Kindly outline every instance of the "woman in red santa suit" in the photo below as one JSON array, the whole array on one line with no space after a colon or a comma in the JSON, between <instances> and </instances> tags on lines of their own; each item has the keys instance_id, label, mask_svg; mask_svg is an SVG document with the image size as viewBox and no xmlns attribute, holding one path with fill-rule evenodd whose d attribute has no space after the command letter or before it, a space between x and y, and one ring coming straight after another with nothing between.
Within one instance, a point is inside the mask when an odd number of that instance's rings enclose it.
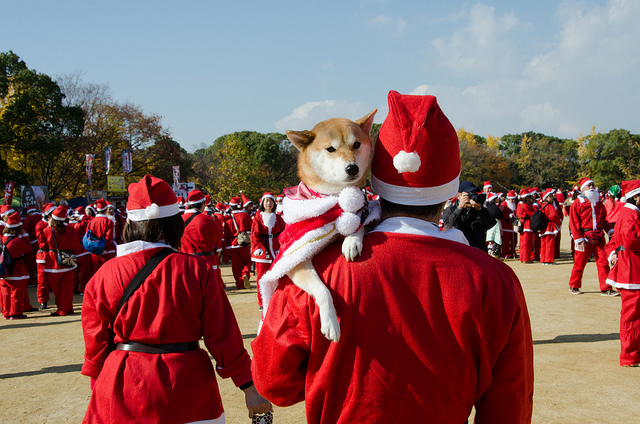
<instances>
[{"instance_id":1,"label":"woman in red santa suit","mask_svg":"<svg viewBox=\"0 0 640 424\"><path fill-rule=\"evenodd\" d=\"M541 209L548 221L545 231L540 234L541 241L540 262L544 265L553 265L555 256L555 239L560 229L562 222L554 205L554 195L555 189L549 188L543 192L541 199Z\"/></svg>"},{"instance_id":2,"label":"woman in red santa suit","mask_svg":"<svg viewBox=\"0 0 640 424\"><path fill-rule=\"evenodd\" d=\"M114 221L106 213L109 204L103 198L96 201L95 205L97 213L89 224L88 228L96 238L104 238L106 242L104 250L100 255L91 254L92 266L94 273L107 261L115 256L115 245L114 241L115 235L115 226Z\"/></svg>"},{"instance_id":3,"label":"woman in red santa suit","mask_svg":"<svg viewBox=\"0 0 640 424\"><path fill-rule=\"evenodd\" d=\"M2 237L2 242L7 248L12 260L13 267L9 275L0 279L0 290L2 309L2 313L5 319L19 319L26 318L24 307L24 300L26 293L29 276L25 260L25 255L31 251L31 245L28 237L21 237L21 235L26 234L22 229L22 223L18 212L14 212L5 218L4 227Z\"/></svg>"},{"instance_id":4,"label":"woman in red santa suit","mask_svg":"<svg viewBox=\"0 0 640 424\"><path fill-rule=\"evenodd\" d=\"M531 224L530 220L534 213L534 210L532 205L534 200L533 196L532 189L526 189L521 191L520 197L522 201L518 205L516 211L516 215L523 227L523 231L520 236L519 256L519 260L524 263L532 263L534 259L534 253L533 249L534 243L534 233L531 228Z\"/></svg>"},{"instance_id":5,"label":"woman in red santa suit","mask_svg":"<svg viewBox=\"0 0 640 424\"><path fill-rule=\"evenodd\" d=\"M640 180L622 181L622 191L627 200L618 215L612 244L617 247L617 264L615 268L615 279L614 286L620 290L621 296L620 337L621 346L620 365L635 367L640 366L640 276L637 271L640 267Z\"/></svg>"},{"instance_id":6,"label":"woman in red santa suit","mask_svg":"<svg viewBox=\"0 0 640 424\"><path fill-rule=\"evenodd\" d=\"M225 222L225 229L224 238L227 242L226 250L228 249L232 266L232 270L237 289L250 289L251 287L249 279L251 270L251 254L250 245L242 246L238 243L238 233L243 232L251 233L251 216L242 208L243 203L240 197L235 197L230 200L231 211Z\"/></svg>"},{"instance_id":7,"label":"woman in red santa suit","mask_svg":"<svg viewBox=\"0 0 640 424\"><path fill-rule=\"evenodd\" d=\"M42 238L42 231L49 226L49 219L51 214L57 207L52 203L43 204L42 215L42 219L35 225L35 234L38 240L38 250L36 254L37 286L37 296L40 309L48 309L47 305L50 297L49 293L50 289L44 275L46 252L47 247L45 243L40 241Z\"/></svg>"},{"instance_id":8,"label":"woman in red santa suit","mask_svg":"<svg viewBox=\"0 0 640 424\"><path fill-rule=\"evenodd\" d=\"M236 386L243 390L250 416L270 411L271 404L260 396L253 385L250 367L251 360L246 350L232 309L214 269L201 257L177 252L184 229L175 194L167 183L157 178L146 175L139 182L130 185L127 207L128 219L123 235L125 243L117 247L117 257L104 265L88 283L83 301L82 322L85 344L85 360L81 373L92 378L92 394L84 422L117 423L225 423L225 417L215 373L224 378L231 378ZM119 309L125 289L134 277L149 260L159 253L169 254L156 265L142 284ZM216 363L215 370L208 353L199 347L200 338ZM116 349L109 349L110 329Z\"/></svg>"},{"instance_id":9,"label":"woman in red santa suit","mask_svg":"<svg viewBox=\"0 0 640 424\"><path fill-rule=\"evenodd\" d=\"M44 276L45 280L56 298L57 310L51 313L52 316L64 316L74 314L73 305L73 289L75 278L75 274L77 266L70 267L66 267L58 263L56 259L57 254L57 250L64 251L71 254L77 247L79 240L77 233L73 227L67 225L67 206L58 206L51 214L49 221L49 226L44 228L40 236L39 243L42 249L45 253Z\"/></svg>"},{"instance_id":10,"label":"woman in red santa suit","mask_svg":"<svg viewBox=\"0 0 640 424\"><path fill-rule=\"evenodd\" d=\"M78 237L79 241L78 245L74 253L76 257L78 269L76 275L76 281L74 285L74 293L83 294L86 284L93 274L91 258L91 254L84 247L82 243L82 238L86 232L91 219L91 217L84 213L87 208L80 206L76 210L76 221L73 225Z\"/></svg>"},{"instance_id":11,"label":"woman in red santa suit","mask_svg":"<svg viewBox=\"0 0 640 424\"><path fill-rule=\"evenodd\" d=\"M272 193L264 193L261 199L258 211L252 222L251 237L251 244L252 260L256 265L256 273L258 305L261 311L263 307L262 296L260 288L260 281L263 275L270 267L280 248L278 235L284 230L285 224L283 218L275 212L276 200Z\"/></svg>"},{"instance_id":12,"label":"woman in red santa suit","mask_svg":"<svg viewBox=\"0 0 640 424\"><path fill-rule=\"evenodd\" d=\"M509 190L507 194L506 199L500 206L500 209L503 215L503 219L500 220L502 228L502 256L506 259L511 259L515 258L516 238L516 234L513 228L513 221L515 217L515 213L517 204L517 197L514 190Z\"/></svg>"}]
</instances>

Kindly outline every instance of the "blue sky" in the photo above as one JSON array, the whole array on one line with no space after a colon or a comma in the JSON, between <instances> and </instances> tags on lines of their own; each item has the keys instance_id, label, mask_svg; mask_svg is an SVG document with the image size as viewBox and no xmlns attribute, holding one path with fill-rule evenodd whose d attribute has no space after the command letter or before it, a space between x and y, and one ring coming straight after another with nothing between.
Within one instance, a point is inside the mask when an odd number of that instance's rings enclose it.
<instances>
[{"instance_id":1,"label":"blue sky","mask_svg":"<svg viewBox=\"0 0 640 424\"><path fill-rule=\"evenodd\" d=\"M619 127L640 134L640 0L582 1L487 1L483 2L386 0L338 1L136 1L55 1L1 1L0 51L14 51L31 68L54 77L82 72L84 82L107 84L115 101L133 103L149 114L159 114L175 140L189 151L208 145L221 135L244 130L264 132L310 129L319 121L332 117L360 118L376 107L379 111L374 122L382 122L387 113L387 91L434 95L453 125L486 137L533 131L572 139L595 128L605 132Z\"/></svg>"}]
</instances>

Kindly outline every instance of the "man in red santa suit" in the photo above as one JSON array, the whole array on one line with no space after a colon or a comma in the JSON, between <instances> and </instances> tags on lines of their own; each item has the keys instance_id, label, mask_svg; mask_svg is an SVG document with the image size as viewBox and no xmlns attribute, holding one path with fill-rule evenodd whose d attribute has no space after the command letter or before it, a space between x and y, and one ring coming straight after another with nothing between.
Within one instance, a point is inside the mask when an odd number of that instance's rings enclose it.
<instances>
[{"instance_id":1,"label":"man in red santa suit","mask_svg":"<svg viewBox=\"0 0 640 424\"><path fill-rule=\"evenodd\" d=\"M534 213L533 205L534 201L533 193L533 189L523 189L520 193L521 202L517 205L516 212L516 217L519 219L524 231L520 234L519 255L519 260L524 263L533 263L534 257L534 233L531 228L531 224L530 220Z\"/></svg>"},{"instance_id":2,"label":"man in red santa suit","mask_svg":"<svg viewBox=\"0 0 640 424\"><path fill-rule=\"evenodd\" d=\"M542 212L548 221L547 225L544 231L540 233L541 242L540 257L540 262L544 265L553 265L555 256L555 239L560 230L562 222L554 205L554 197L555 189L551 188L547 188L543 193L541 197L541 208Z\"/></svg>"},{"instance_id":3,"label":"man in red santa suit","mask_svg":"<svg viewBox=\"0 0 640 424\"><path fill-rule=\"evenodd\" d=\"M477 249L468 246L460 230L439 231L437 224L446 200L456 195L459 183L460 161L456 131L438 106L434 96L403 95L393 91L389 95L389 113L381 127L372 164L372 187L381 196L382 222L365 236L361 258L349 263L341 255L341 241L330 245L312 260L320 277L330 288L342 331L339 342L330 342L321 334L319 313L314 301L286 277L282 279L268 306L259 335L251 344L254 355L253 375L258 391L277 405L288 406L304 400L309 423L413 423L417 422L464 423L475 405L475 422L529 423L531 419L533 388L533 354L530 323L523 293L516 276L506 265Z\"/></svg>"},{"instance_id":4,"label":"man in red santa suit","mask_svg":"<svg viewBox=\"0 0 640 424\"><path fill-rule=\"evenodd\" d=\"M226 220L224 237L227 241L227 246L232 266L232 271L236 284L237 289L250 289L251 285L249 280L250 276L252 262L251 257L250 245L243 246L239 245L237 237L240 232L245 232L250 233L251 229L251 218L247 212L242 207L243 204L240 197L233 197L230 201L231 211Z\"/></svg>"},{"instance_id":5,"label":"man in red santa suit","mask_svg":"<svg viewBox=\"0 0 640 424\"><path fill-rule=\"evenodd\" d=\"M517 205L517 197L514 190L509 190L507 193L506 200L500 205L500 209L503 214L503 219L501 219L502 233L502 256L506 259L511 259L515 258L516 238L516 234L513 228L513 222Z\"/></svg>"},{"instance_id":6,"label":"man in red santa suit","mask_svg":"<svg viewBox=\"0 0 640 424\"><path fill-rule=\"evenodd\" d=\"M74 253L76 257L78 269L76 275L76 282L74 285L74 293L78 292L82 294L87 283L93 274L91 255L83 246L82 239L92 218L84 213L87 208L80 206L75 209L76 219L73 225L74 229L75 229L80 241Z\"/></svg>"},{"instance_id":7,"label":"man in red santa suit","mask_svg":"<svg viewBox=\"0 0 640 424\"><path fill-rule=\"evenodd\" d=\"M206 200L205 195L200 190L194 189L188 193L187 200L187 208L182 216L184 223L184 232L181 241L180 251L186 253L200 256L207 260L218 275L222 280L221 271L219 268L219 257L222 250L222 244L219 224L215 216L210 216L204 213Z\"/></svg>"},{"instance_id":8,"label":"man in red santa suit","mask_svg":"<svg viewBox=\"0 0 640 424\"><path fill-rule=\"evenodd\" d=\"M600 197L593 180L587 177L580 179L578 185L581 193L571 205L569 222L571 234L575 243L574 263L569 282L571 294L581 294L582 277L587 263L592 253L596 262L600 291L603 296L618 296L619 292L615 291L606 281L609 270L608 260L604 251L605 241L605 233L611 236L613 229L610 224L606 222L606 210L600 201Z\"/></svg>"},{"instance_id":9,"label":"man in red santa suit","mask_svg":"<svg viewBox=\"0 0 640 424\"><path fill-rule=\"evenodd\" d=\"M30 312L30 308L25 310L24 300L26 295L28 300L27 287L27 283L29 280L29 275L25 259L25 255L30 252L32 247L28 237L21 237L25 233L22 228L23 224L20 219L20 213L15 211L12 213L6 214L3 219L3 229L0 235L0 239L9 252L12 262L12 268L10 273L6 276L0 279L0 302L4 319L19 319L28 318L23 312Z\"/></svg>"},{"instance_id":10,"label":"man in red santa suit","mask_svg":"<svg viewBox=\"0 0 640 424\"><path fill-rule=\"evenodd\" d=\"M487 196L488 199L490 193L492 193L492 189L493 187L490 181L485 181L483 187L483 191Z\"/></svg>"},{"instance_id":11,"label":"man in red santa suit","mask_svg":"<svg viewBox=\"0 0 640 424\"><path fill-rule=\"evenodd\" d=\"M115 235L115 223L106 213L109 204L104 199L100 199L95 202L95 206L97 213L88 226L88 230L90 230L96 238L104 238L106 242L104 250L100 255L91 254L92 268L94 273L107 261L115 256L116 245L114 241Z\"/></svg>"},{"instance_id":12,"label":"man in red santa suit","mask_svg":"<svg viewBox=\"0 0 640 424\"><path fill-rule=\"evenodd\" d=\"M42 219L41 213L37 211L35 207L30 207L27 211L27 216L24 221L23 225L23 229L29 236L29 241L32 247L32 248L29 252L25 254L25 261L29 274L29 279L28 286L32 286L36 285L36 264L37 242L37 237L35 231L36 224Z\"/></svg>"},{"instance_id":13,"label":"man in red santa suit","mask_svg":"<svg viewBox=\"0 0 640 424\"><path fill-rule=\"evenodd\" d=\"M35 233L38 240L38 250L36 254L37 286L37 296L40 310L48 309L48 302L50 298L49 291L48 280L46 280L44 275L46 252L47 247L44 244L40 245L41 233L45 228L49 226L49 219L50 215L56 208L55 204L51 203L46 203L42 209L42 219L35 225Z\"/></svg>"},{"instance_id":14,"label":"man in red santa suit","mask_svg":"<svg viewBox=\"0 0 640 424\"><path fill-rule=\"evenodd\" d=\"M260 311L263 307L263 303L260 285L261 278L269 269L280 248L279 235L284 231L285 223L282 217L275 212L276 204L276 199L272 193L264 193L261 199L259 209L253 219L251 231L251 258L256 267L256 277L258 304Z\"/></svg>"},{"instance_id":15,"label":"man in red santa suit","mask_svg":"<svg viewBox=\"0 0 640 424\"><path fill-rule=\"evenodd\" d=\"M92 378L92 393L84 423L225 423L225 417L215 372L223 378L231 378L236 386L243 390L250 417L257 413L267 413L271 408L270 403L260 396L253 385L250 366L251 360L243 345L242 337L232 309L218 276L207 261L200 257L171 251L179 246L183 231L183 222L174 192L165 181L146 175L137 183L130 184L127 206L128 222L123 235L125 243L117 246L117 257L107 262L87 284L83 301L82 323L85 345L85 358L81 373ZM171 253L159 262L143 283L119 309L119 304L125 289L133 278L150 259L161 251ZM208 353L199 347L200 338L216 363L215 371ZM109 349L110 329L113 329L114 350Z\"/></svg>"},{"instance_id":16,"label":"man in red santa suit","mask_svg":"<svg viewBox=\"0 0 640 424\"><path fill-rule=\"evenodd\" d=\"M617 217L613 241L617 254L617 263L614 268L615 274L614 286L620 290L621 296L620 335L621 348L620 359L620 365L631 367L640 366L640 276L637 271L640 267L640 180L622 181L622 192L626 200Z\"/></svg>"}]
</instances>

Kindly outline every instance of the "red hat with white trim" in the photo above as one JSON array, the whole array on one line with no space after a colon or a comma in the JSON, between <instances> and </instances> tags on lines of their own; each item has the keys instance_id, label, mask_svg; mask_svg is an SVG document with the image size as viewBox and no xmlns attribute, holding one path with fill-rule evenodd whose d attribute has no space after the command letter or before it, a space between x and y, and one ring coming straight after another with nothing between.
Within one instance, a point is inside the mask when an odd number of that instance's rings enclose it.
<instances>
[{"instance_id":1,"label":"red hat with white trim","mask_svg":"<svg viewBox=\"0 0 640 424\"><path fill-rule=\"evenodd\" d=\"M231 198L229 204L231 206L241 206L241 198L237 196Z\"/></svg>"},{"instance_id":2,"label":"red hat with white trim","mask_svg":"<svg viewBox=\"0 0 640 424\"><path fill-rule=\"evenodd\" d=\"M249 204L253 202L252 201L246 197L244 193L241 190L240 193L242 200L242 206L245 207Z\"/></svg>"},{"instance_id":3,"label":"red hat with white trim","mask_svg":"<svg viewBox=\"0 0 640 424\"><path fill-rule=\"evenodd\" d=\"M22 225L24 225L23 224L20 218L20 213L14 211L14 212L8 215L5 219L4 226L8 228L16 228Z\"/></svg>"},{"instance_id":4,"label":"red hat with white trim","mask_svg":"<svg viewBox=\"0 0 640 424\"><path fill-rule=\"evenodd\" d=\"M205 194L199 190L195 189L189 192L187 198L187 204L189 205L204 202L206 199Z\"/></svg>"},{"instance_id":5,"label":"red hat with white trim","mask_svg":"<svg viewBox=\"0 0 640 424\"><path fill-rule=\"evenodd\" d=\"M487 203L494 201L500 196L498 195L500 194L491 192L487 195L486 202Z\"/></svg>"},{"instance_id":6,"label":"red hat with white trim","mask_svg":"<svg viewBox=\"0 0 640 424\"><path fill-rule=\"evenodd\" d=\"M45 215L50 214L54 210L56 209L56 205L52 203L47 203L43 205L42 209L42 213Z\"/></svg>"},{"instance_id":7,"label":"red hat with white trim","mask_svg":"<svg viewBox=\"0 0 640 424\"><path fill-rule=\"evenodd\" d=\"M640 194L640 180L631 180L627 181L622 181L621 186L622 191L623 195L626 199L629 199L636 195Z\"/></svg>"},{"instance_id":8,"label":"red hat with white trim","mask_svg":"<svg viewBox=\"0 0 640 424\"><path fill-rule=\"evenodd\" d=\"M516 190L509 190L506 197L508 199L515 199L517 197L515 191Z\"/></svg>"},{"instance_id":9,"label":"red hat with white trim","mask_svg":"<svg viewBox=\"0 0 640 424\"><path fill-rule=\"evenodd\" d=\"M547 188L542 194L542 200L543 200L547 197L553 194L556 190L552 188Z\"/></svg>"},{"instance_id":10,"label":"red hat with white trim","mask_svg":"<svg viewBox=\"0 0 640 424\"><path fill-rule=\"evenodd\" d=\"M484 184L483 189L490 188L492 188L493 187L490 181L485 181Z\"/></svg>"},{"instance_id":11,"label":"red hat with white trim","mask_svg":"<svg viewBox=\"0 0 640 424\"><path fill-rule=\"evenodd\" d=\"M579 181L577 186L581 192L585 190L585 186L589 184L594 183L595 184L593 180L588 177L584 177L586 178L583 178Z\"/></svg>"},{"instance_id":12,"label":"red hat with white trim","mask_svg":"<svg viewBox=\"0 0 640 424\"><path fill-rule=\"evenodd\" d=\"M432 96L403 95L395 91L390 91L388 95L389 112L380 129L371 168L371 180L374 191L384 199L398 204L418 206L440 204L458 193L459 178L461 169L458 138L454 128L437 104L436 97Z\"/></svg>"},{"instance_id":13,"label":"red hat with white trim","mask_svg":"<svg viewBox=\"0 0 640 424\"><path fill-rule=\"evenodd\" d=\"M136 222L170 217L180 213L177 197L168 183L161 179L146 174L139 182L130 184L128 188L129 196L126 208L128 220Z\"/></svg>"},{"instance_id":14,"label":"red hat with white trim","mask_svg":"<svg viewBox=\"0 0 640 424\"><path fill-rule=\"evenodd\" d=\"M107 201L106 200L101 198L96 201L94 205L96 210L99 212L105 211L107 209L108 205Z\"/></svg>"},{"instance_id":15,"label":"red hat with white trim","mask_svg":"<svg viewBox=\"0 0 640 424\"><path fill-rule=\"evenodd\" d=\"M60 221L64 221L68 218L67 217L68 206L62 205L55 208L51 214L51 217L55 220Z\"/></svg>"},{"instance_id":16,"label":"red hat with white trim","mask_svg":"<svg viewBox=\"0 0 640 424\"><path fill-rule=\"evenodd\" d=\"M85 211L85 207L81 206L77 206L79 207L75 208L75 211L77 215L83 215Z\"/></svg>"},{"instance_id":17,"label":"red hat with white trim","mask_svg":"<svg viewBox=\"0 0 640 424\"><path fill-rule=\"evenodd\" d=\"M11 205L0 205L0 216L3 216L14 213L15 211L12 207Z\"/></svg>"},{"instance_id":18,"label":"red hat with white trim","mask_svg":"<svg viewBox=\"0 0 640 424\"><path fill-rule=\"evenodd\" d=\"M519 196L521 199L525 199L524 198L532 195L533 193L533 189L529 188L523 188L525 189L521 189L520 192Z\"/></svg>"},{"instance_id":19,"label":"red hat with white trim","mask_svg":"<svg viewBox=\"0 0 640 424\"><path fill-rule=\"evenodd\" d=\"M211 205L212 203L210 195L205 195L205 205Z\"/></svg>"},{"instance_id":20,"label":"red hat with white trim","mask_svg":"<svg viewBox=\"0 0 640 424\"><path fill-rule=\"evenodd\" d=\"M275 200L276 201L274 194L270 192L265 192L261 198L260 203L261 205L265 199L265 198L269 198L273 200L275 204Z\"/></svg>"}]
</instances>

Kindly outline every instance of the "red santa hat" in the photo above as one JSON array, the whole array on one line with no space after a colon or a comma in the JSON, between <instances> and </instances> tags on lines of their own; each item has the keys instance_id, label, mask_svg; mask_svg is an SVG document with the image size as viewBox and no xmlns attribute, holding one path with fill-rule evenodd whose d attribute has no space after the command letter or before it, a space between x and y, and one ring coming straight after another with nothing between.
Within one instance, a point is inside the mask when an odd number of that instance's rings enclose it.
<instances>
[{"instance_id":1,"label":"red santa hat","mask_svg":"<svg viewBox=\"0 0 640 424\"><path fill-rule=\"evenodd\" d=\"M628 181L622 181L621 185L622 191L623 196L627 199L631 199L634 195L640 194L640 180L632 180Z\"/></svg>"},{"instance_id":2,"label":"red santa hat","mask_svg":"<svg viewBox=\"0 0 640 424\"><path fill-rule=\"evenodd\" d=\"M252 203L252 201L246 197L244 193L241 190L240 193L242 200L242 206L245 207L250 204Z\"/></svg>"},{"instance_id":3,"label":"red santa hat","mask_svg":"<svg viewBox=\"0 0 640 424\"><path fill-rule=\"evenodd\" d=\"M96 212L95 208L91 205L87 205L89 206L86 206L85 211L86 213L86 210L90 210L94 212L95 214ZM44 211L44 208L43 209Z\"/></svg>"},{"instance_id":4,"label":"red santa hat","mask_svg":"<svg viewBox=\"0 0 640 424\"><path fill-rule=\"evenodd\" d=\"M241 198L237 196L231 198L229 204L231 206L241 206Z\"/></svg>"},{"instance_id":5,"label":"red santa hat","mask_svg":"<svg viewBox=\"0 0 640 424\"><path fill-rule=\"evenodd\" d=\"M130 184L128 188L129 196L126 208L128 219L135 222L170 217L180 213L177 197L168 183L161 179L146 174L139 182Z\"/></svg>"},{"instance_id":6,"label":"red santa hat","mask_svg":"<svg viewBox=\"0 0 640 424\"><path fill-rule=\"evenodd\" d=\"M51 214L51 216L54 220L59 221L64 221L68 218L67 217L68 206L61 205L61 206L56 207Z\"/></svg>"},{"instance_id":7,"label":"red santa hat","mask_svg":"<svg viewBox=\"0 0 640 424\"><path fill-rule=\"evenodd\" d=\"M4 217L6 215L14 213L16 211L10 206L12 205L0 205L0 216Z\"/></svg>"},{"instance_id":8,"label":"red santa hat","mask_svg":"<svg viewBox=\"0 0 640 424\"><path fill-rule=\"evenodd\" d=\"M205 195L205 205L211 205L212 203L210 195Z\"/></svg>"},{"instance_id":9,"label":"red santa hat","mask_svg":"<svg viewBox=\"0 0 640 424\"><path fill-rule=\"evenodd\" d=\"M206 198L205 194L199 190L195 189L189 192L187 198L187 204L190 205L203 202L207 199Z\"/></svg>"},{"instance_id":10,"label":"red santa hat","mask_svg":"<svg viewBox=\"0 0 640 424\"><path fill-rule=\"evenodd\" d=\"M83 215L85 210L86 209L82 206L77 206L79 207L75 208L75 213L78 215Z\"/></svg>"},{"instance_id":11,"label":"red santa hat","mask_svg":"<svg viewBox=\"0 0 640 424\"><path fill-rule=\"evenodd\" d=\"M22 222L20 218L20 213L15 211L11 213L5 218L4 226L8 228L16 228L22 225Z\"/></svg>"},{"instance_id":12,"label":"red santa hat","mask_svg":"<svg viewBox=\"0 0 640 424\"><path fill-rule=\"evenodd\" d=\"M578 182L577 188L581 191L581 192L585 190L586 185L591 184L591 183L595 184L593 180L587 177L583 178Z\"/></svg>"},{"instance_id":13,"label":"red santa hat","mask_svg":"<svg viewBox=\"0 0 640 424\"><path fill-rule=\"evenodd\" d=\"M283 201L284 197L284 195L283 194L279 194L278 196L277 194L277 200L279 201Z\"/></svg>"},{"instance_id":14,"label":"red santa hat","mask_svg":"<svg viewBox=\"0 0 640 424\"><path fill-rule=\"evenodd\" d=\"M545 200L545 198L553 194L556 190L552 188L547 188L542 194L541 198L543 199L541 200Z\"/></svg>"},{"instance_id":15,"label":"red santa hat","mask_svg":"<svg viewBox=\"0 0 640 424\"><path fill-rule=\"evenodd\" d=\"M95 203L95 209L99 212L105 211L107 209L108 205L105 199L98 199Z\"/></svg>"},{"instance_id":16,"label":"red santa hat","mask_svg":"<svg viewBox=\"0 0 640 424\"><path fill-rule=\"evenodd\" d=\"M500 194L491 192L491 193L488 194L486 199L486 203L489 203L494 201L500 196L498 195Z\"/></svg>"},{"instance_id":17,"label":"red santa hat","mask_svg":"<svg viewBox=\"0 0 640 424\"><path fill-rule=\"evenodd\" d=\"M517 197L515 191L516 190L509 190L506 197L508 199L515 199Z\"/></svg>"},{"instance_id":18,"label":"red santa hat","mask_svg":"<svg viewBox=\"0 0 640 424\"><path fill-rule=\"evenodd\" d=\"M492 188L493 187L490 181L485 181L484 184L483 189L490 188Z\"/></svg>"},{"instance_id":19,"label":"red santa hat","mask_svg":"<svg viewBox=\"0 0 640 424\"><path fill-rule=\"evenodd\" d=\"M521 189L520 192L519 196L521 199L525 199L524 198L532 195L533 193L533 189L529 188L524 188L526 189Z\"/></svg>"},{"instance_id":20,"label":"red santa hat","mask_svg":"<svg viewBox=\"0 0 640 424\"><path fill-rule=\"evenodd\" d=\"M460 170L460 161L459 146L456 131L438 105L435 96L403 95L395 91L390 91L388 95L389 112L380 129L371 168L371 180L374 191L384 199L399 204L420 206L439 204L454 196L458 190Z\"/></svg>"},{"instance_id":21,"label":"red santa hat","mask_svg":"<svg viewBox=\"0 0 640 424\"><path fill-rule=\"evenodd\" d=\"M261 198L260 203L262 206L262 202L266 199L264 198L269 198L273 200L275 204L275 199L276 201L274 194L270 192L265 192Z\"/></svg>"},{"instance_id":22,"label":"red santa hat","mask_svg":"<svg viewBox=\"0 0 640 424\"><path fill-rule=\"evenodd\" d=\"M34 206L31 206L26 209L26 213L27 215L32 214L38 211L36 209Z\"/></svg>"},{"instance_id":23,"label":"red santa hat","mask_svg":"<svg viewBox=\"0 0 640 424\"><path fill-rule=\"evenodd\" d=\"M45 203L47 204L43 205L42 211L45 215L49 214L55 210L56 206L55 204L51 203Z\"/></svg>"}]
</instances>

